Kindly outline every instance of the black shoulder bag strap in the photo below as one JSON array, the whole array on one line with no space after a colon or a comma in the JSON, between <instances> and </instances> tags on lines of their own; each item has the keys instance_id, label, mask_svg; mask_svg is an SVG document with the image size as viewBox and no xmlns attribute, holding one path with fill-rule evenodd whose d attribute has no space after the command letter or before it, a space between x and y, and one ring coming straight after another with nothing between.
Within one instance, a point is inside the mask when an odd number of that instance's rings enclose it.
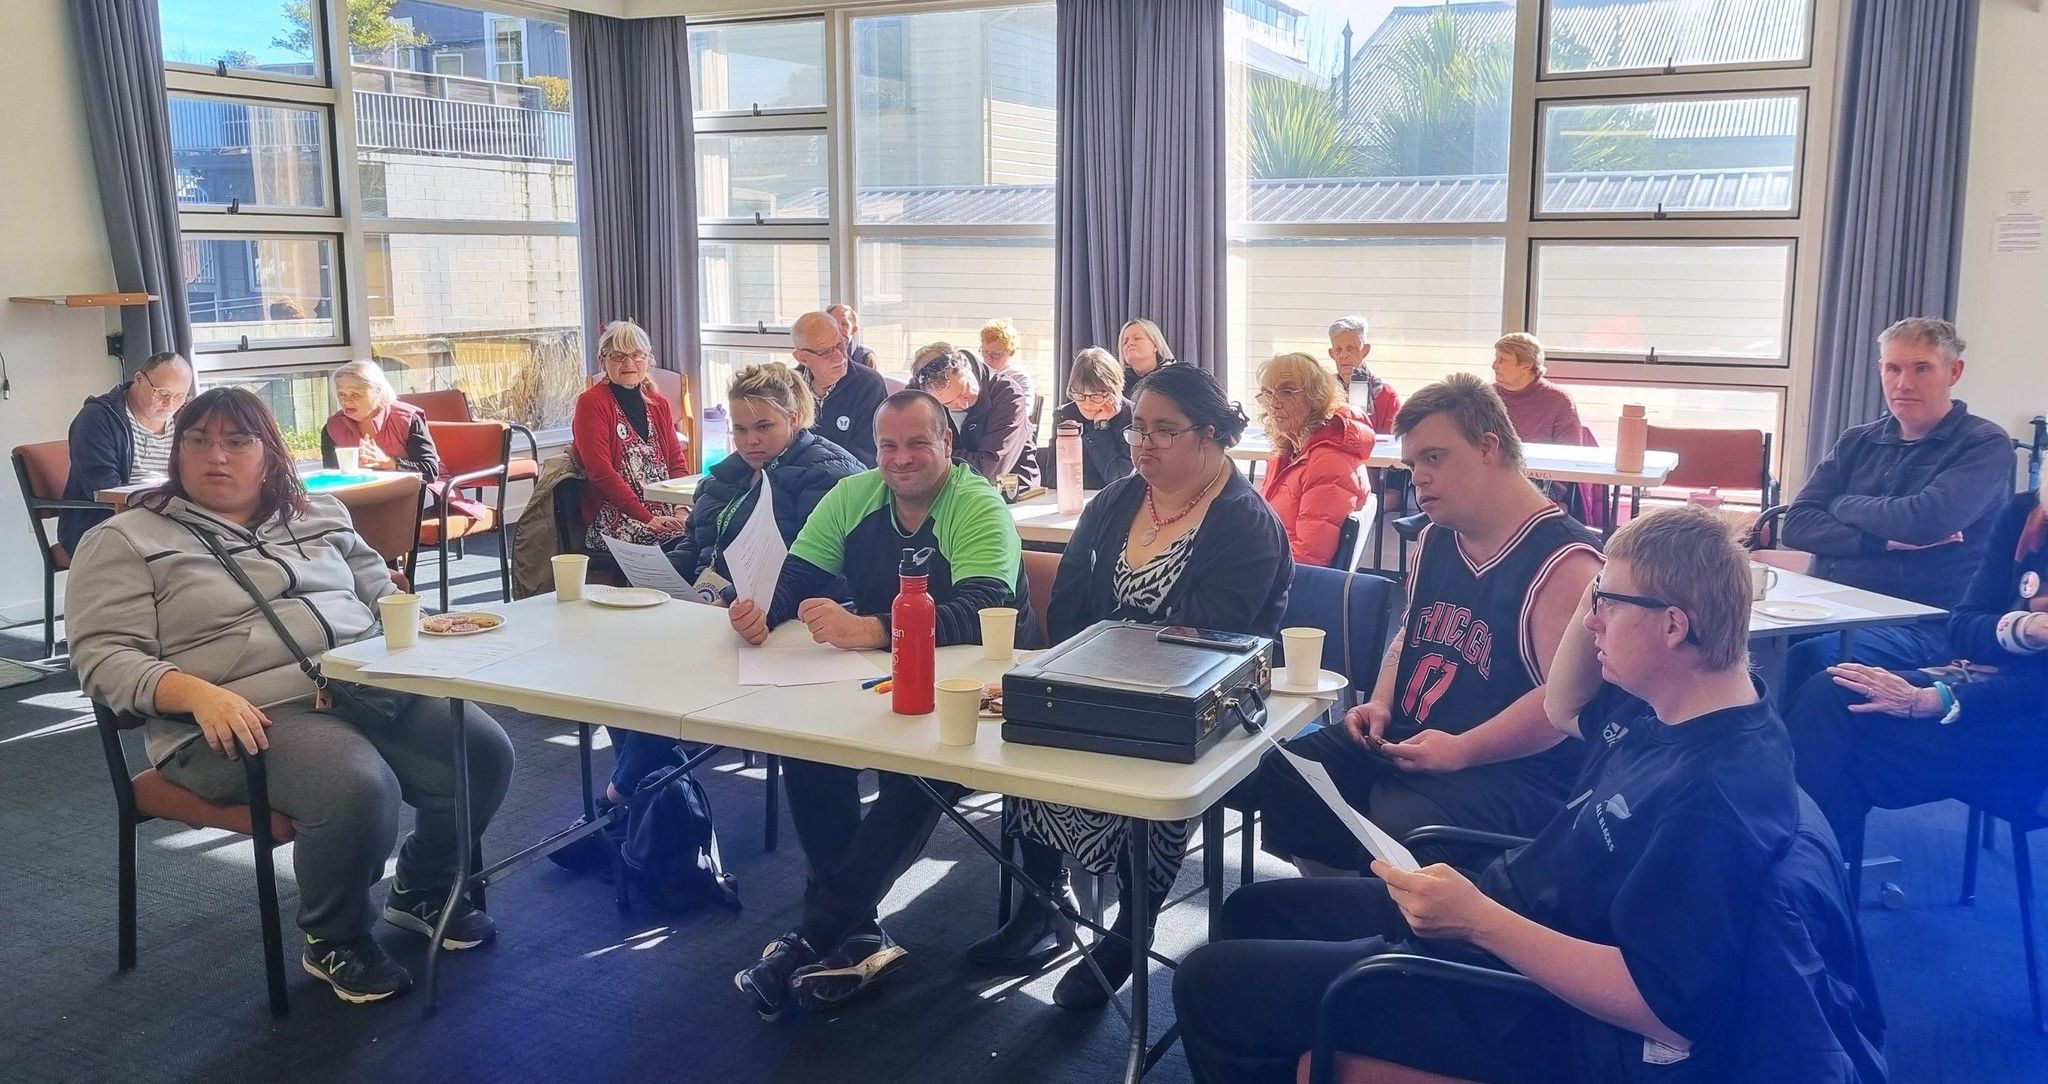
<instances>
[{"instance_id":1,"label":"black shoulder bag strap","mask_svg":"<svg viewBox=\"0 0 2048 1084\"><path fill-rule=\"evenodd\" d=\"M372 689L347 683L332 683L303 649L262 594L236 562L227 554L215 534L189 524L182 524L196 536L247 594L272 629L293 655L299 667L315 688L313 707L319 711L328 711L360 724L394 719L409 706L414 694Z\"/></svg>"}]
</instances>

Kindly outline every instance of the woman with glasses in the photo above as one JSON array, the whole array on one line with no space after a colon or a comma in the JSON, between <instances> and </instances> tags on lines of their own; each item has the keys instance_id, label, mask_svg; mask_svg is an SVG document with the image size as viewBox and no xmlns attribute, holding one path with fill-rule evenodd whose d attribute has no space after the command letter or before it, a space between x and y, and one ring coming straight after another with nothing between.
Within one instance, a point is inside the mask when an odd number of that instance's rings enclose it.
<instances>
[{"instance_id":1,"label":"woman with glasses","mask_svg":"<svg viewBox=\"0 0 2048 1084\"><path fill-rule=\"evenodd\" d=\"M381 364L374 359L348 362L332 375L334 395L340 409L328 418L321 431L322 464L330 470L339 467L338 448L359 448L359 465L365 469L417 473L429 487L442 480L440 458L423 411L399 399ZM483 503L452 493L448 495L452 515L474 517L483 513Z\"/></svg>"},{"instance_id":2,"label":"woman with glasses","mask_svg":"<svg viewBox=\"0 0 2048 1084\"><path fill-rule=\"evenodd\" d=\"M1062 642L1101 620L1112 619L1277 636L1293 571L1286 534L1272 510L1230 462L1225 451L1240 438L1248 420L1209 375L1191 365L1162 366L1140 384L1125 438L1134 450L1135 474L1109 484L1085 509L1060 562L1046 622L1052 643ZM1131 872L1125 854L1129 822L1118 816L1051 803L1020 801L1017 815L1023 868L1032 881L1068 893L1064 854L1071 854L1094 873L1117 876L1122 900L1132 899ZM1002 928L967 951L978 962L1025 968L1065 932L1049 907L1032 898ZM1189 824L1153 824L1146 902L1153 917L1171 888L1184 858ZM1113 986L1120 988L1133 967L1131 911L1122 906L1113 926L1124 938L1100 938L1088 953ZM1053 998L1059 1007L1077 1010L1101 1008L1111 997L1084 959L1061 977Z\"/></svg>"},{"instance_id":3,"label":"woman with glasses","mask_svg":"<svg viewBox=\"0 0 2048 1084\"><path fill-rule=\"evenodd\" d=\"M1345 390L1332 373L1306 353L1277 354L1258 371L1260 418L1274 449L1261 490L1287 530L1295 562L1328 567L1336 556L1341 532L1347 518L1374 502L1366 461L1375 447L1375 433L1364 417L1346 401Z\"/></svg>"},{"instance_id":4,"label":"woman with glasses","mask_svg":"<svg viewBox=\"0 0 2048 1084\"><path fill-rule=\"evenodd\" d=\"M1079 427L1082 443L1084 490L1099 490L1133 472L1132 451L1124 436L1132 420L1133 404L1123 397L1124 371L1115 358L1101 348L1091 347L1080 351L1069 371L1068 401L1055 414L1055 430L1069 422ZM1057 479L1056 451L1058 442L1055 438L1047 456L1052 465L1044 474L1049 479Z\"/></svg>"},{"instance_id":5,"label":"woman with glasses","mask_svg":"<svg viewBox=\"0 0 2048 1084\"><path fill-rule=\"evenodd\" d=\"M667 545L683 533L687 524L672 504L644 500L645 486L681 475L687 467L678 436L674 408L651 383L652 351L646 331L628 319L607 324L597 346L604 377L577 398L572 424L573 446L587 479L582 509L588 525L585 546L603 553L605 537L645 545Z\"/></svg>"},{"instance_id":6,"label":"woman with glasses","mask_svg":"<svg viewBox=\"0 0 2048 1084\"><path fill-rule=\"evenodd\" d=\"M306 493L269 410L244 388L218 388L200 395L178 412L168 482L137 497L128 510L87 535L72 566L66 605L74 666L85 693L119 714L142 716L149 759L166 779L212 802L248 802L242 754L264 752L270 804L292 821L304 968L351 1004L382 1000L410 987L408 972L384 952L373 933L378 916L407 931L430 936L456 874L457 846L450 702L413 695L381 703L376 711L350 710L348 699L323 704L299 658L378 635L377 599L397 590L380 555L352 529L348 511L332 495ZM484 711L463 705L474 831L481 835L505 793L515 756L509 739ZM494 939L493 920L464 901L451 918L442 947L466 950ZM398 853L396 875L381 912L370 897L400 832L401 802L416 808L415 828ZM274 631L266 607L285 631Z\"/></svg>"}]
</instances>

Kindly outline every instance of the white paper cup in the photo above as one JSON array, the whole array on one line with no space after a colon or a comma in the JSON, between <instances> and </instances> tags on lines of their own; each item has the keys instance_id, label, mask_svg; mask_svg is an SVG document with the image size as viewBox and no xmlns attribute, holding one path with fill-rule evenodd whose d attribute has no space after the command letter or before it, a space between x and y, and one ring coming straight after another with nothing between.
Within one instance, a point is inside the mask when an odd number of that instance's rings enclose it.
<instances>
[{"instance_id":1,"label":"white paper cup","mask_svg":"<svg viewBox=\"0 0 2048 1084\"><path fill-rule=\"evenodd\" d=\"M1285 684L1295 688L1314 688L1320 680L1325 632L1318 628L1296 627L1282 630L1285 670Z\"/></svg>"},{"instance_id":2,"label":"white paper cup","mask_svg":"<svg viewBox=\"0 0 2048 1084\"><path fill-rule=\"evenodd\" d=\"M379 598L378 604L387 647L394 648L410 647L418 642L421 602L419 594L409 593L395 593Z\"/></svg>"},{"instance_id":3,"label":"white paper cup","mask_svg":"<svg viewBox=\"0 0 2048 1084\"><path fill-rule=\"evenodd\" d=\"M970 678L948 678L937 681L935 687L936 711L939 718L939 739L942 744L952 746L970 746L975 744L978 732L980 703L984 689L983 682Z\"/></svg>"},{"instance_id":4,"label":"white paper cup","mask_svg":"<svg viewBox=\"0 0 2048 1084\"><path fill-rule=\"evenodd\" d=\"M360 467L360 447L336 447L335 452L338 469L344 472L357 472Z\"/></svg>"},{"instance_id":5,"label":"white paper cup","mask_svg":"<svg viewBox=\"0 0 2048 1084\"><path fill-rule=\"evenodd\" d=\"M1007 662L1013 658L1018 609L1006 607L991 607L979 610L980 627L985 659Z\"/></svg>"},{"instance_id":6,"label":"white paper cup","mask_svg":"<svg viewBox=\"0 0 2048 1084\"><path fill-rule=\"evenodd\" d=\"M1759 562L1752 561L1749 567L1752 601L1760 601L1765 599L1768 593L1777 583L1778 575L1776 570Z\"/></svg>"},{"instance_id":7,"label":"white paper cup","mask_svg":"<svg viewBox=\"0 0 2048 1084\"><path fill-rule=\"evenodd\" d=\"M583 598L589 562L588 556L580 554L564 554L554 556L551 561L558 601L575 601Z\"/></svg>"}]
</instances>

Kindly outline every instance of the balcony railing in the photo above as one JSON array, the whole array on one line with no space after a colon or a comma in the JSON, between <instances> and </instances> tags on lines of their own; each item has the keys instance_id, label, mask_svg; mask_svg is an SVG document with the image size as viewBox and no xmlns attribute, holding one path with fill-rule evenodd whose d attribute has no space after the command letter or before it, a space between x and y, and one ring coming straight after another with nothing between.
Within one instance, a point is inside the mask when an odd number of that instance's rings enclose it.
<instances>
[{"instance_id":1,"label":"balcony railing","mask_svg":"<svg viewBox=\"0 0 2048 1084\"><path fill-rule=\"evenodd\" d=\"M356 91L357 142L360 149L432 154L568 162L574 157L574 134L571 113L557 111L369 91Z\"/></svg>"}]
</instances>

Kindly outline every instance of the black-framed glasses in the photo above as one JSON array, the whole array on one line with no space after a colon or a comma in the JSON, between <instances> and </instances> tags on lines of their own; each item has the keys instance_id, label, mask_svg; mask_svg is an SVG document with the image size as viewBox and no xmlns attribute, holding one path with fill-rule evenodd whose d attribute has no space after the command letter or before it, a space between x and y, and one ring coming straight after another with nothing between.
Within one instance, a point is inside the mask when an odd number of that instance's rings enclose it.
<instances>
[{"instance_id":1,"label":"black-framed glasses","mask_svg":"<svg viewBox=\"0 0 2048 1084\"><path fill-rule=\"evenodd\" d=\"M1156 448L1164 448L1170 446L1177 438L1202 427L1183 429L1159 427L1147 430L1136 426L1129 426L1123 432L1123 437L1128 446L1148 446Z\"/></svg>"},{"instance_id":2,"label":"black-framed glasses","mask_svg":"<svg viewBox=\"0 0 2048 1084\"><path fill-rule=\"evenodd\" d=\"M1116 398L1116 393L1108 392L1079 392L1069 389L1069 396L1072 401L1091 405L1105 404L1112 401Z\"/></svg>"},{"instance_id":3,"label":"black-framed glasses","mask_svg":"<svg viewBox=\"0 0 2048 1084\"><path fill-rule=\"evenodd\" d=\"M842 338L827 346L818 348L804 347L796 348L792 353L809 355L820 359L846 355L850 344L848 340Z\"/></svg>"},{"instance_id":4,"label":"black-framed glasses","mask_svg":"<svg viewBox=\"0 0 2048 1084\"><path fill-rule=\"evenodd\" d=\"M1592 596L1595 612L1601 612L1602 603L1619 603L1653 610L1676 609L1682 614L1687 612L1675 603L1653 597L1605 591L1600 587L1600 580L1596 578L1593 585ZM1686 641L1696 645L1701 642L1692 627L1691 616L1687 613L1688 623Z\"/></svg>"}]
</instances>

